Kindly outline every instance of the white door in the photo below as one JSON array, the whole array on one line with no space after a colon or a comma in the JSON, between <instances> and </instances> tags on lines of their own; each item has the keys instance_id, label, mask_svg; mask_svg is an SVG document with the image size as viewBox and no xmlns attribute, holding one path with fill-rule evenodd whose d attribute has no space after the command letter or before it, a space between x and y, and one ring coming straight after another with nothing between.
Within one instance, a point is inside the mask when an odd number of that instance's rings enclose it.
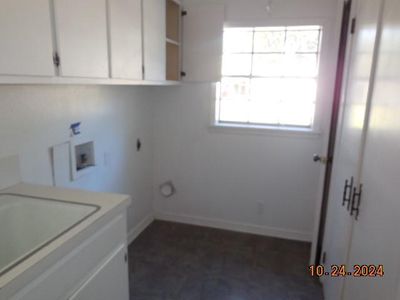
<instances>
[{"instance_id":1,"label":"white door","mask_svg":"<svg viewBox=\"0 0 400 300\"><path fill-rule=\"evenodd\" d=\"M384 278L356 278L348 277L345 286L345 300L370 300L374 299L391 300L398 299L400 267L400 199L399 195L400 169L399 157L400 149L400 12L400 2L396 0L386 0L385 4L382 35L372 102L370 121L366 145L362 175L363 190L361 201L359 219L355 222L349 262L350 267L355 264L366 265L384 265Z\"/></svg>"},{"instance_id":2,"label":"white door","mask_svg":"<svg viewBox=\"0 0 400 300\"><path fill-rule=\"evenodd\" d=\"M48 0L38 0L34 1L24 0L0 0L0 75L26 75L49 76L55 75L55 71L53 61L53 50L50 11L50 5Z\"/></svg>"},{"instance_id":3,"label":"white door","mask_svg":"<svg viewBox=\"0 0 400 300\"><path fill-rule=\"evenodd\" d=\"M111 70L111 77L114 78L140 80L142 79L142 23L141 0L109 0L109 19Z\"/></svg>"},{"instance_id":4,"label":"white door","mask_svg":"<svg viewBox=\"0 0 400 300\"><path fill-rule=\"evenodd\" d=\"M187 11L187 13L183 20L183 70L186 74L183 80L189 82L219 82L221 78L222 55L223 39L224 13L224 6L220 4L204 3L186 4L183 9Z\"/></svg>"},{"instance_id":5,"label":"white door","mask_svg":"<svg viewBox=\"0 0 400 300\"><path fill-rule=\"evenodd\" d=\"M166 80L166 0L143 0L143 20L144 62L144 75L145 80L158 81L162 81Z\"/></svg>"},{"instance_id":6,"label":"white door","mask_svg":"<svg viewBox=\"0 0 400 300\"><path fill-rule=\"evenodd\" d=\"M106 78L109 76L108 63L107 19L106 4L106 0L54 0L56 32L58 50L61 61L60 68L60 75L64 77Z\"/></svg>"},{"instance_id":7,"label":"white door","mask_svg":"<svg viewBox=\"0 0 400 300\"><path fill-rule=\"evenodd\" d=\"M365 0L353 2L353 15L357 20L354 34L351 38L351 52L348 59L349 68L341 106L341 121L339 128L335 153L326 227L323 249L326 253L326 260L325 264L329 269L331 265L342 265L347 263L351 237L353 219L350 214L352 197L354 187L358 186L360 177L359 172L362 160L370 96L372 89L371 79L374 73L374 51L377 45L377 30L380 13L381 0ZM340 299L342 294L344 281L344 277L332 278L324 278L324 292L327 300L333 300Z\"/></svg>"},{"instance_id":8,"label":"white door","mask_svg":"<svg viewBox=\"0 0 400 300\"><path fill-rule=\"evenodd\" d=\"M126 256L126 246L124 245L112 254L112 256L93 274L83 286L78 289L68 300L129 300L129 293L128 270Z\"/></svg>"}]
</instances>

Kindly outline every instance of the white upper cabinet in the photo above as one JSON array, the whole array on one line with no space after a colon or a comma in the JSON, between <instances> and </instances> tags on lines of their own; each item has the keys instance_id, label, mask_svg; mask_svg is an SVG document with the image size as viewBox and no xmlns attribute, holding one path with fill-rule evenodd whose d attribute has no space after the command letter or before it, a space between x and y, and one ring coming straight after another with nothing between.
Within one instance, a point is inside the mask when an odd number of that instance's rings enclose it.
<instances>
[{"instance_id":1,"label":"white upper cabinet","mask_svg":"<svg viewBox=\"0 0 400 300\"><path fill-rule=\"evenodd\" d=\"M143 30L144 42L144 67L145 73L144 80L164 81L166 78L166 42L165 44L166 36L166 0L143 0L143 22L144 26Z\"/></svg>"},{"instance_id":2,"label":"white upper cabinet","mask_svg":"<svg viewBox=\"0 0 400 300\"><path fill-rule=\"evenodd\" d=\"M186 74L183 81L194 82L218 82L221 78L221 74L223 42L224 8L223 4L209 4L211 3L199 4L188 4L183 7L188 13L183 19L183 70Z\"/></svg>"},{"instance_id":3,"label":"white upper cabinet","mask_svg":"<svg viewBox=\"0 0 400 300\"><path fill-rule=\"evenodd\" d=\"M109 0L109 29L111 68L111 78L142 80L142 66L143 62L142 57L142 25L141 0Z\"/></svg>"},{"instance_id":4,"label":"white upper cabinet","mask_svg":"<svg viewBox=\"0 0 400 300\"><path fill-rule=\"evenodd\" d=\"M104 78L109 77L109 68L107 30L107 17L106 0L54 0L55 18L55 27L56 31L58 52L61 61L60 68L60 76L67 77Z\"/></svg>"},{"instance_id":5,"label":"white upper cabinet","mask_svg":"<svg viewBox=\"0 0 400 300\"><path fill-rule=\"evenodd\" d=\"M54 76L55 72L52 56L53 56L53 49L51 27L50 7L48 0L37 0L33 1L21 0L0 0L0 75Z\"/></svg>"},{"instance_id":6,"label":"white upper cabinet","mask_svg":"<svg viewBox=\"0 0 400 300\"><path fill-rule=\"evenodd\" d=\"M162 84L166 81L179 81L181 77L182 61L181 6L179 0L37 0L33 1L23 0L0 0L0 83L58 83L85 82L119 84L125 84L132 80L132 84L136 84L143 80ZM212 5L190 7L190 14L186 23L189 33L184 37L190 43L185 50L186 71L189 81L219 81L222 45L223 5Z\"/></svg>"}]
</instances>

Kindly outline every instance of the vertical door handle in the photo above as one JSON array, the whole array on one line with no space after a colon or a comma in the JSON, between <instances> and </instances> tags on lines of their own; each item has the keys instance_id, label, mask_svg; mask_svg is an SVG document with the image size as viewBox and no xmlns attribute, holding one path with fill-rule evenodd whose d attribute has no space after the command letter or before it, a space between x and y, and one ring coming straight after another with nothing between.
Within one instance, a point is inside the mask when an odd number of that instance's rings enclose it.
<instances>
[{"instance_id":1,"label":"vertical door handle","mask_svg":"<svg viewBox=\"0 0 400 300\"><path fill-rule=\"evenodd\" d=\"M353 188L353 195L352 199L351 210L350 215L353 216L353 215L355 216L355 220L358 220L360 209L359 209L361 201L362 192L363 186L361 183L358 190L358 192L356 187Z\"/></svg>"},{"instance_id":2,"label":"vertical door handle","mask_svg":"<svg viewBox=\"0 0 400 300\"><path fill-rule=\"evenodd\" d=\"M347 203L347 210L350 210L351 201L354 182L354 177L351 177L350 181L350 183L348 179L347 181L346 179L343 193L343 197L342 206L345 206Z\"/></svg>"}]
</instances>

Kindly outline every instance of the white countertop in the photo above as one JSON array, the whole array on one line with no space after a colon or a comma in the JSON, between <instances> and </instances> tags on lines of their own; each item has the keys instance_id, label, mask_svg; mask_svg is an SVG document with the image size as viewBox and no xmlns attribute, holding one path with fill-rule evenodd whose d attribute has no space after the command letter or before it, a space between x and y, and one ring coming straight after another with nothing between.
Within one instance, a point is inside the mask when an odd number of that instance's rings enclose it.
<instances>
[{"instance_id":1,"label":"white countertop","mask_svg":"<svg viewBox=\"0 0 400 300\"><path fill-rule=\"evenodd\" d=\"M22 183L2 190L0 190L0 194L18 194L18 195L52 199L98 206L100 209L95 213L44 247L0 277L0 289L1 289L24 272L34 265L39 262L61 246L67 241L71 239L103 216L115 209L124 209L131 204L130 197L127 195L100 193L60 188L51 187L27 184Z\"/></svg>"}]
</instances>

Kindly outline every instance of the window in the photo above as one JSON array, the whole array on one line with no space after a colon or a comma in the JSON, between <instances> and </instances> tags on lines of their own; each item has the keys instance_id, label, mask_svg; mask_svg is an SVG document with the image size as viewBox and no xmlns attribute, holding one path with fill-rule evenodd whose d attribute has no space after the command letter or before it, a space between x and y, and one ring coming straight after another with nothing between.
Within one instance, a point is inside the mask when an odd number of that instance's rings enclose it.
<instances>
[{"instance_id":1,"label":"window","mask_svg":"<svg viewBox=\"0 0 400 300\"><path fill-rule=\"evenodd\" d=\"M286 27L227 28L224 31L224 40L222 78L217 91L216 119L217 123L222 125L226 124L250 126L263 126L279 128L312 128L314 120L320 50L320 43L322 30L321 26L290 26Z\"/></svg>"}]
</instances>

